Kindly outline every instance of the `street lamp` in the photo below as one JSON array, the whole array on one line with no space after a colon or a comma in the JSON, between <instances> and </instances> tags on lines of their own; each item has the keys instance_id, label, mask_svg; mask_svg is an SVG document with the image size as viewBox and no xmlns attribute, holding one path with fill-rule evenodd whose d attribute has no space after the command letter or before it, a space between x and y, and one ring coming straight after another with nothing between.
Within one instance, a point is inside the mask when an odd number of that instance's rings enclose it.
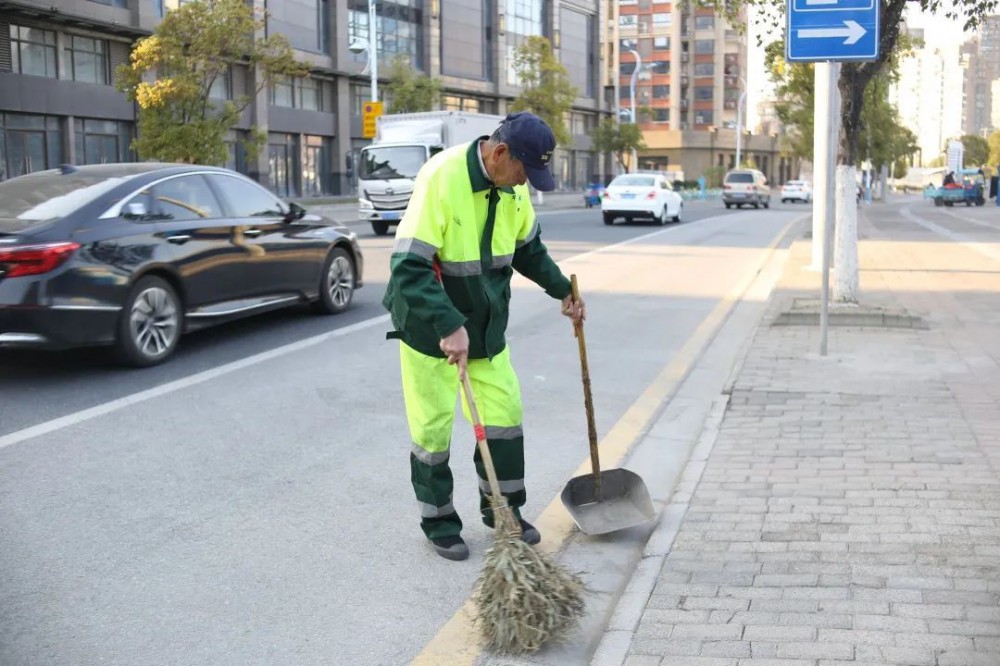
<instances>
[{"instance_id":1,"label":"street lamp","mask_svg":"<svg viewBox=\"0 0 1000 666\"><path fill-rule=\"evenodd\" d=\"M377 85L378 71L377 45L378 43L376 17L375 4L375 0L368 0L369 30L369 36L367 40L358 38L350 44L349 49L352 53L357 54L367 52L368 56L368 65L365 69L370 71L371 75L371 86L372 102L379 102Z\"/></svg>"},{"instance_id":2,"label":"street lamp","mask_svg":"<svg viewBox=\"0 0 1000 666\"><path fill-rule=\"evenodd\" d=\"M639 71L641 67L641 58L639 54L636 50L629 48L629 52L635 57L636 64L631 76L630 85L631 107L631 119L633 124L637 124L636 99L635 100L636 90L636 85ZM632 170L637 172L637 150L633 147L632 154Z\"/></svg>"},{"instance_id":3,"label":"street lamp","mask_svg":"<svg viewBox=\"0 0 1000 666\"><path fill-rule=\"evenodd\" d=\"M737 125L736 148L736 161L735 168L741 168L742 134L743 114L743 107L746 96L746 85L745 80L741 77L738 78L742 85L742 91L737 104Z\"/></svg>"}]
</instances>

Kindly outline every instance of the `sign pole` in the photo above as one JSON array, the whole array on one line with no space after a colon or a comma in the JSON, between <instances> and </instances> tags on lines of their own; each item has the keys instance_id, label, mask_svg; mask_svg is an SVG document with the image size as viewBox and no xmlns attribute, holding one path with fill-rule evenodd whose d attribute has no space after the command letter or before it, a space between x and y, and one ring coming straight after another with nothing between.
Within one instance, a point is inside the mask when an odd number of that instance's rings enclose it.
<instances>
[{"instance_id":1,"label":"sign pole","mask_svg":"<svg viewBox=\"0 0 1000 666\"><path fill-rule=\"evenodd\" d=\"M815 64L814 73L815 78L814 171L815 185L813 205L813 230L812 245L814 261L818 250L820 255L821 287L820 338L819 354L826 357L828 349L831 237L832 222L835 212L834 187L835 140L833 136L834 103L836 99L836 79L833 72L840 69L829 62L820 62Z\"/></svg>"}]
</instances>

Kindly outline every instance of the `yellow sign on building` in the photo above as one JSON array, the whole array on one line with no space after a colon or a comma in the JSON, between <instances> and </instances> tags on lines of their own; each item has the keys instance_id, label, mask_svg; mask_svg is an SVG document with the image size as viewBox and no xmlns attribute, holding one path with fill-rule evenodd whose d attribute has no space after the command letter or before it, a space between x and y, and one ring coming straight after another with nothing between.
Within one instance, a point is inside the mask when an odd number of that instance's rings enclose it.
<instances>
[{"instance_id":1,"label":"yellow sign on building","mask_svg":"<svg viewBox=\"0 0 1000 666\"><path fill-rule=\"evenodd\" d=\"M383 102L368 102L363 104L363 138L373 138L376 134L376 119L383 114Z\"/></svg>"}]
</instances>

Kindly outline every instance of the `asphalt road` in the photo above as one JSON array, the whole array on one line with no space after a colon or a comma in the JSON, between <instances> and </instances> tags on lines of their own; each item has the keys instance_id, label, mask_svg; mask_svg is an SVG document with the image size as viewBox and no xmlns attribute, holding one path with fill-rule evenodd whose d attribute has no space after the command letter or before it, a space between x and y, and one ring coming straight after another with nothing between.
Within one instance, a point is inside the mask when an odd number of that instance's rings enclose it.
<instances>
[{"instance_id":1,"label":"asphalt road","mask_svg":"<svg viewBox=\"0 0 1000 666\"><path fill-rule=\"evenodd\" d=\"M404 664L413 659L467 598L491 536L476 520L471 428L458 422L454 441L455 503L465 517L472 558L465 563L448 563L431 554L422 538L408 480L408 441L399 387L396 345L385 341L381 298L392 240L358 227L367 261L366 282L351 313L326 319L294 309L186 336L176 358L163 367L138 371L113 368L102 351L78 351L53 354L0 351L0 664ZM664 228L638 224L604 226L597 211L542 212L543 237L566 273L577 273L590 310L587 331L599 434L605 435L699 328L701 321L749 274L774 237L807 207L778 205L770 211L725 211L718 202L688 204L685 223ZM576 343L554 300L520 278L515 284L509 338L524 394L529 500L525 515L531 518L555 497L586 455L586 424L583 415Z\"/></svg>"}]
</instances>

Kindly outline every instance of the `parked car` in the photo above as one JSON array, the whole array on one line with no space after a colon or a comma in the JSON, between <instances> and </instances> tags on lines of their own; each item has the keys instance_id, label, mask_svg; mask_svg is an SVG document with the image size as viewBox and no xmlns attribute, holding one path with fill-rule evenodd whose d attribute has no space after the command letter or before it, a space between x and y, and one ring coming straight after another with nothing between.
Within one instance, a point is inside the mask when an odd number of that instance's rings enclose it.
<instances>
[{"instance_id":1,"label":"parked car","mask_svg":"<svg viewBox=\"0 0 1000 666\"><path fill-rule=\"evenodd\" d=\"M723 181L722 199L727 209L734 205L739 209L745 204L753 205L755 209L760 207L769 208L770 200L770 188L763 173L754 169L738 169L727 172Z\"/></svg>"},{"instance_id":2,"label":"parked car","mask_svg":"<svg viewBox=\"0 0 1000 666\"><path fill-rule=\"evenodd\" d=\"M120 360L137 367L163 363L175 350L182 332L298 303L310 303L322 314L346 311L362 281L363 258L354 234L281 200L250 179L227 169L175 164L136 163L65 167L25 175L0 183L0 346L55 348L111 344Z\"/></svg>"},{"instance_id":3,"label":"parked car","mask_svg":"<svg viewBox=\"0 0 1000 666\"><path fill-rule=\"evenodd\" d=\"M601 203L604 223L611 226L617 218L623 218L627 221L643 218L650 219L663 225L670 221L680 223L683 209L683 201L680 195L674 191L666 176L654 174L625 174L614 178L605 190Z\"/></svg>"},{"instance_id":4,"label":"parked car","mask_svg":"<svg viewBox=\"0 0 1000 666\"><path fill-rule=\"evenodd\" d=\"M790 180L785 183L781 190L780 196L782 203L796 201L807 203L812 202L812 191L811 182L804 180Z\"/></svg>"}]
</instances>

